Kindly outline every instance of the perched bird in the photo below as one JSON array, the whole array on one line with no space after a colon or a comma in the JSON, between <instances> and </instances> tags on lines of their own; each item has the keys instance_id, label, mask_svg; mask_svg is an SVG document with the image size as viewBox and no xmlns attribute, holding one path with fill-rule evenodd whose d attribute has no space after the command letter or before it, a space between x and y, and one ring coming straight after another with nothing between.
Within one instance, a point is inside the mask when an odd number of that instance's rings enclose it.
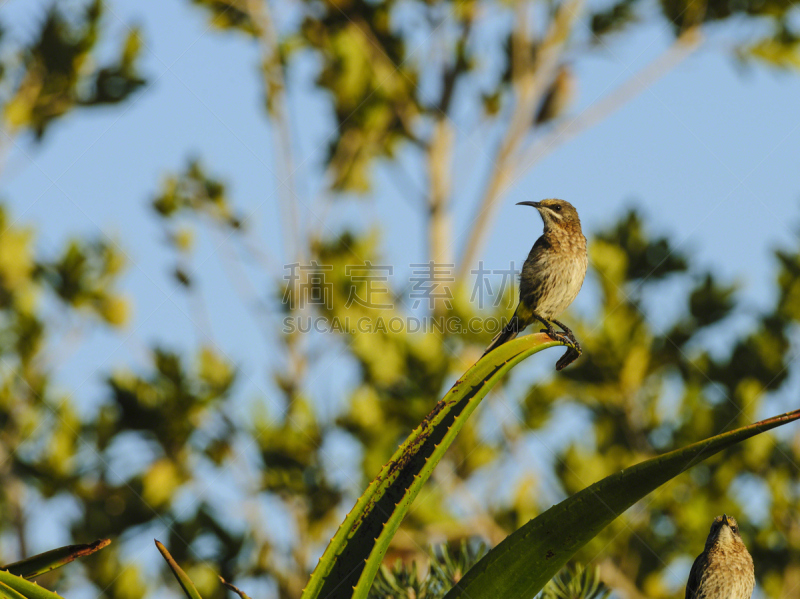
<instances>
[{"instance_id":1,"label":"perched bird","mask_svg":"<svg viewBox=\"0 0 800 599\"><path fill-rule=\"evenodd\" d=\"M526 327L536 321L541 322L550 337L559 340L565 336L575 347L558 362L557 369L561 368L576 358L582 351L571 330L555 318L567 308L577 296L584 280L588 264L586 239L582 232L578 213L570 203L559 199L546 199L539 202L524 201L517 204L531 206L537 209L544 223L544 234L536 240L523 266L520 278L519 302L515 312L507 325L493 340L483 355L512 339ZM556 333L553 323L562 329L563 333ZM568 355L572 358L565 363L561 363Z\"/></svg>"},{"instance_id":2,"label":"perched bird","mask_svg":"<svg viewBox=\"0 0 800 599\"><path fill-rule=\"evenodd\" d=\"M741 538L737 520L724 514L715 518L705 545L705 549L696 559L692 567L686 587L685 599L750 599L755 585L753 561Z\"/></svg>"}]
</instances>

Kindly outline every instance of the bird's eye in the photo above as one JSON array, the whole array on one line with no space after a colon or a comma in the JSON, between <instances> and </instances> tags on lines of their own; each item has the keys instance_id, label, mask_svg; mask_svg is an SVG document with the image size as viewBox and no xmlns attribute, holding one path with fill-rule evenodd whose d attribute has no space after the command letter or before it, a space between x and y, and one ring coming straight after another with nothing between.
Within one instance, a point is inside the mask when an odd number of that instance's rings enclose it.
<instances>
[{"instance_id":1,"label":"bird's eye","mask_svg":"<svg viewBox=\"0 0 800 599\"><path fill-rule=\"evenodd\" d=\"M561 210L561 206L559 205L555 205L554 207L553 205L553 210L557 211L555 212L560 212Z\"/></svg>"},{"instance_id":2,"label":"bird's eye","mask_svg":"<svg viewBox=\"0 0 800 599\"><path fill-rule=\"evenodd\" d=\"M731 529L733 533L737 533L738 531L738 527L734 525L734 526L731 527Z\"/></svg>"}]
</instances>

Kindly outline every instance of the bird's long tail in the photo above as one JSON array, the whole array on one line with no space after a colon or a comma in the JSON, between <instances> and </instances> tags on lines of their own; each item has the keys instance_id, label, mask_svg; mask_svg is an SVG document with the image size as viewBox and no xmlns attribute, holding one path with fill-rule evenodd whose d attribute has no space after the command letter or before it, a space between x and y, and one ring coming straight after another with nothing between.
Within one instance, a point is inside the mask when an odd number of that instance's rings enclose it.
<instances>
[{"instance_id":1,"label":"bird's long tail","mask_svg":"<svg viewBox=\"0 0 800 599\"><path fill-rule=\"evenodd\" d=\"M482 357L497 347L515 338L521 330L525 328L525 325L521 321L516 312L515 313L501 332L499 332L493 339L482 355Z\"/></svg>"}]
</instances>

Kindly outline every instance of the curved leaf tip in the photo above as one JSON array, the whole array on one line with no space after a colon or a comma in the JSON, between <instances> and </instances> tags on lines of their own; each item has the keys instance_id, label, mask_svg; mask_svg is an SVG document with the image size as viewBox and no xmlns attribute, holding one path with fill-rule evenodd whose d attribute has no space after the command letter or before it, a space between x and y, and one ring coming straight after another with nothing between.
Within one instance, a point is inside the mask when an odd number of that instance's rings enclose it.
<instances>
[{"instance_id":1,"label":"curved leaf tip","mask_svg":"<svg viewBox=\"0 0 800 599\"><path fill-rule=\"evenodd\" d=\"M157 548L164 558L182 588L189 599L202 599L199 593L191 580L185 572L180 567L163 544L155 538L154 540Z\"/></svg>"},{"instance_id":2,"label":"curved leaf tip","mask_svg":"<svg viewBox=\"0 0 800 599\"><path fill-rule=\"evenodd\" d=\"M2 569L15 575L30 579L63 566L75 560L92 554L111 544L111 539L100 539L91 543L83 544L69 545L39 554L2 567Z\"/></svg>"}]
</instances>

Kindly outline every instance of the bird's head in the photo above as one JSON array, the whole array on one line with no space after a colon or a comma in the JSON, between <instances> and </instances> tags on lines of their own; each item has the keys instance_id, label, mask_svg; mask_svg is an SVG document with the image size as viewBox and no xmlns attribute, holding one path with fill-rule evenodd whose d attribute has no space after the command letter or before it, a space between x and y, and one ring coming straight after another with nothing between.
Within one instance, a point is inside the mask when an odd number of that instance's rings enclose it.
<instances>
[{"instance_id":1,"label":"bird's head","mask_svg":"<svg viewBox=\"0 0 800 599\"><path fill-rule=\"evenodd\" d=\"M518 205L522 205L531 206L537 209L543 221L545 231L556 229L572 229L576 228L580 232L580 221L577 211L569 202L559 199L545 199L539 202L527 201L519 202Z\"/></svg>"},{"instance_id":2,"label":"bird's head","mask_svg":"<svg viewBox=\"0 0 800 599\"><path fill-rule=\"evenodd\" d=\"M725 545L730 545L743 544L740 534L738 523L735 518L725 514L716 517L712 524L709 535L706 542L706 549L718 544Z\"/></svg>"}]
</instances>

